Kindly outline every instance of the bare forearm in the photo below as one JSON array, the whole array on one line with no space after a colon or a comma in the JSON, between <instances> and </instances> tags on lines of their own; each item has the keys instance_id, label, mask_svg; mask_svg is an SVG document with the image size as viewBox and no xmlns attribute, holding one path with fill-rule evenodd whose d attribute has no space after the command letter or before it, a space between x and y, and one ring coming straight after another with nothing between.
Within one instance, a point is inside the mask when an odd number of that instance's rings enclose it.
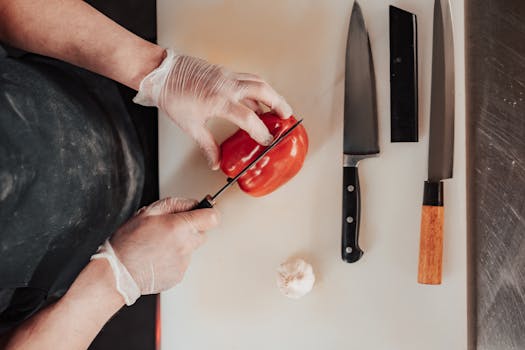
<instances>
[{"instance_id":1,"label":"bare forearm","mask_svg":"<svg viewBox=\"0 0 525 350\"><path fill-rule=\"evenodd\" d=\"M9 342L6 349L28 350L37 349L86 349L103 326L111 316L123 306L123 300L114 287L114 277L108 263L104 260L96 260L89 263L75 281L65 296L56 303L38 313L16 330Z\"/></svg>"},{"instance_id":2,"label":"bare forearm","mask_svg":"<svg viewBox=\"0 0 525 350\"><path fill-rule=\"evenodd\" d=\"M137 90L141 79L160 64L165 54L162 48L135 35L111 20L83 1L79 0L0 0L0 40L24 50L60 59L106 76Z\"/></svg>"}]
</instances>

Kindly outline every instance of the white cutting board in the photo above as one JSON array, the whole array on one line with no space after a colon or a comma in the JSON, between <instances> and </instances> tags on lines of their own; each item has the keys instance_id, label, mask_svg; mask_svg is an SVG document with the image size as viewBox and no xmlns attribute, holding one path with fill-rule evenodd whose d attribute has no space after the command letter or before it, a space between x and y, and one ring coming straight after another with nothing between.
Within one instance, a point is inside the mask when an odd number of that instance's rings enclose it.
<instances>
[{"instance_id":1,"label":"white cutting board","mask_svg":"<svg viewBox=\"0 0 525 350\"><path fill-rule=\"evenodd\" d=\"M340 259L344 55L349 17L353 1L285 0L157 0L159 43L224 65L234 70L258 73L266 78L292 105L297 116L303 117L310 139L310 150L302 171L284 187L262 199L251 198L235 187L222 196L216 206L222 213L221 227L208 233L208 242L195 255L183 283L161 297L162 327L161 347L165 350L281 349L286 350L383 350L462 350L467 345L465 137L463 1L454 1L452 7L455 29L456 89L456 121L454 178L445 183L445 222L443 281L442 286L424 286L416 284L423 183L426 177L430 90L433 0L408 0L391 3L417 14L419 31L419 59L420 143L391 144L390 132L388 1L370 0L360 2L370 34L376 69L381 157L363 161L360 165L362 203L361 246L366 253L358 263L348 265ZM159 154L161 196L185 196L199 199L223 185L226 178L219 172L209 171L196 146L162 114L159 121ZM275 283L276 267L289 256L302 256L312 263L318 280L311 294L299 300L287 299L279 293ZM224 121L212 124L213 133L221 141L236 128Z\"/></svg>"}]
</instances>

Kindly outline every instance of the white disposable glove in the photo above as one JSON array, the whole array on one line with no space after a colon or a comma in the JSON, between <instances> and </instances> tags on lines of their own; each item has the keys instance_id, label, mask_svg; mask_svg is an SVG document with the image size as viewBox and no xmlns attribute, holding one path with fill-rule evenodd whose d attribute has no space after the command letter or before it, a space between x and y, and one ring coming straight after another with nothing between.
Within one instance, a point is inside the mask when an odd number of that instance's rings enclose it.
<instances>
[{"instance_id":1,"label":"white disposable glove","mask_svg":"<svg viewBox=\"0 0 525 350\"><path fill-rule=\"evenodd\" d=\"M220 66L211 64L204 60L189 56L176 54L173 50L167 49L167 56L159 67L146 76L142 81L137 95L133 101L139 104L147 106L157 106L167 114L179 127L193 138L204 152L212 169L218 169L220 161L219 147L205 124L210 118L220 117L229 120L248 132L252 138L261 144L268 145L272 142L273 137L257 115L261 110L259 102L267 106L283 118L289 118L292 114L292 109L280 95L267 83L256 75L245 73L233 73Z\"/></svg>"},{"instance_id":2,"label":"white disposable glove","mask_svg":"<svg viewBox=\"0 0 525 350\"><path fill-rule=\"evenodd\" d=\"M139 210L136 215L117 230L113 237L102 245L92 259L99 259L104 258L108 260L115 276L116 288L123 297L127 305L133 304L140 295L153 294L169 289L181 281L189 264L192 252L205 242L204 232L218 225L219 215L216 209L203 209L188 211L198 203L194 200L171 198L165 198Z\"/></svg>"}]
</instances>

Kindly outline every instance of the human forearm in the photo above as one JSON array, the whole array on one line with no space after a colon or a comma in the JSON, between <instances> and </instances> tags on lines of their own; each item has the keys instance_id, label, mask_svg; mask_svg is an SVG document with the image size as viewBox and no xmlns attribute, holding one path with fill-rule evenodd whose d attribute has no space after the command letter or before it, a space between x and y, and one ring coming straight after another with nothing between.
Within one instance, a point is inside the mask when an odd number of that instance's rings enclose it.
<instances>
[{"instance_id":1,"label":"human forearm","mask_svg":"<svg viewBox=\"0 0 525 350\"><path fill-rule=\"evenodd\" d=\"M90 262L77 278L64 297L56 303L41 311L17 329L11 338L6 349L28 350L37 349L86 349L109 318L121 308L125 302L115 289L113 273L108 263L104 260L95 260Z\"/></svg>"},{"instance_id":2,"label":"human forearm","mask_svg":"<svg viewBox=\"0 0 525 350\"><path fill-rule=\"evenodd\" d=\"M0 0L0 40L18 48L63 60L108 77L137 90L142 79L146 75L160 64L165 55L164 49L143 39L128 31L83 1L79 0Z\"/></svg>"}]
</instances>

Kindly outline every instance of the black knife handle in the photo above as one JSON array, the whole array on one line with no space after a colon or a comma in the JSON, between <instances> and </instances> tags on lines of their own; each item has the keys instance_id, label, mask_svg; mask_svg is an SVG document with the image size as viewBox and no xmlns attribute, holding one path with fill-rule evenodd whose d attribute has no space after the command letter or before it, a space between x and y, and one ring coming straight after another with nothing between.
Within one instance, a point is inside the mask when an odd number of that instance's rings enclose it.
<instances>
[{"instance_id":1,"label":"black knife handle","mask_svg":"<svg viewBox=\"0 0 525 350\"><path fill-rule=\"evenodd\" d=\"M359 234L360 212L360 194L358 172L357 166L352 167L343 167L343 198L342 233L342 245L341 249L342 259L349 263L357 262L363 254L358 242Z\"/></svg>"},{"instance_id":2,"label":"black knife handle","mask_svg":"<svg viewBox=\"0 0 525 350\"><path fill-rule=\"evenodd\" d=\"M192 210L203 209L209 208L213 208L214 202L212 198L208 195L197 204Z\"/></svg>"}]
</instances>

